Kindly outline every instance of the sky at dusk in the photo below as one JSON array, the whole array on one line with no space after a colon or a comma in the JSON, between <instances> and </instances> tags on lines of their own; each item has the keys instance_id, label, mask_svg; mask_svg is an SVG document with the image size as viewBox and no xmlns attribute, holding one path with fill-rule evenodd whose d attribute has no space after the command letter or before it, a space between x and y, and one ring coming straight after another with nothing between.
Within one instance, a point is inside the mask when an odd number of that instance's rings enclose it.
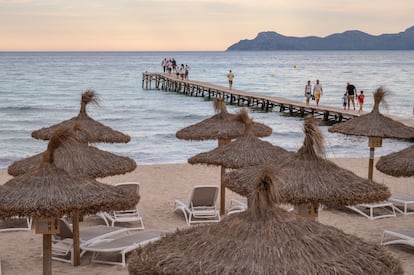
<instances>
[{"instance_id":1,"label":"sky at dusk","mask_svg":"<svg viewBox=\"0 0 414 275\"><path fill-rule=\"evenodd\" d=\"M374 35L385 33L398 33L414 25L414 0L408 0L286 0L130 0L0 0L0 51L59 51L70 50L103 51L107 50L132 51L184 51L189 50L200 51L204 50L223 51L233 44L243 39L253 39L260 31L274 31L287 36L324 36L349 30L358 30Z\"/></svg>"}]
</instances>

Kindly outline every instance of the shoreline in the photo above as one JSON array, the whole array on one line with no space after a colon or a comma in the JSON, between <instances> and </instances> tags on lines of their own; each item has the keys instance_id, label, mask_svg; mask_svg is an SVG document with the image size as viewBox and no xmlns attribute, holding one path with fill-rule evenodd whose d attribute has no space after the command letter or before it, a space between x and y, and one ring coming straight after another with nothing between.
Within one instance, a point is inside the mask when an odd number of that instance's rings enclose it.
<instances>
[{"instance_id":1,"label":"shoreline","mask_svg":"<svg viewBox=\"0 0 414 275\"><path fill-rule=\"evenodd\" d=\"M219 184L220 178L220 168L215 166L195 165L176 163L166 164L140 165L131 173L98 179L102 183L110 183L132 181L137 181L141 183L141 200L139 204L139 209L144 221L145 229L159 229L171 231L188 228L183 217L180 213L173 213L172 208L175 199L188 197L193 185L204 184ZM0 233L0 257L4 274L42 274L42 260L40 256L42 244L42 238L33 231L26 231L5 232ZM339 228L345 232L359 237L367 241L379 244L383 230L390 229L412 228L412 216L403 216L399 214L394 218L386 218L374 220L370 220L352 211L342 211L331 209L325 209L320 212L319 222ZM125 275L129 273L126 268L101 264L89 264L91 253L86 253L81 259L81 266L74 267L67 263L52 261L52 269L55 274L105 274ZM386 184L392 192L401 192L414 195L414 186L411 178L396 178L385 175L375 170L373 180ZM405 274L414 274L414 248L407 246L395 245L384 247L395 255L401 261ZM336 164L352 171L359 176L366 178L368 171L368 158L329 158ZM99 224L104 224L102 220L90 217L81 222L81 227ZM0 169L0 185L13 178L7 174L7 169ZM227 190L226 195L226 205L228 206L230 199L239 195Z\"/></svg>"}]
</instances>

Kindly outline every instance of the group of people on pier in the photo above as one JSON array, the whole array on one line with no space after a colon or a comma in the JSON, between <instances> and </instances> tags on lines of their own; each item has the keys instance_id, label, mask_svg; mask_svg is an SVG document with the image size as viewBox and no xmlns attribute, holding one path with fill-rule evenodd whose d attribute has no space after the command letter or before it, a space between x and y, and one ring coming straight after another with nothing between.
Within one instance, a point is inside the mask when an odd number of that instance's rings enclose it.
<instances>
[{"instance_id":1,"label":"group of people on pier","mask_svg":"<svg viewBox=\"0 0 414 275\"><path fill-rule=\"evenodd\" d=\"M187 64L183 65L185 64L178 65L175 59L173 58L169 58L171 59L164 58L161 64L163 68L163 72L166 73L168 73L170 75L171 73L176 74L177 78L181 78L183 80L188 80L188 76L190 67Z\"/></svg>"},{"instance_id":2,"label":"group of people on pier","mask_svg":"<svg viewBox=\"0 0 414 275\"><path fill-rule=\"evenodd\" d=\"M353 108L354 111L355 109L355 97L357 100L358 105L359 103L359 112L363 112L363 107L365 96L363 91L361 90L359 95L358 96L357 91L356 87L348 82L346 88L346 90L343 97L343 107L345 111L347 106L348 106L348 110L350 110L350 106L352 102Z\"/></svg>"},{"instance_id":3,"label":"group of people on pier","mask_svg":"<svg viewBox=\"0 0 414 275\"><path fill-rule=\"evenodd\" d=\"M315 100L316 102L317 107L319 104L320 99L323 94L323 89L321 84L319 80L316 80L316 82L312 90L312 85L310 80L308 80L306 86L305 84L305 89L304 94L306 98L306 104L309 105L310 103L310 99Z\"/></svg>"},{"instance_id":4,"label":"group of people on pier","mask_svg":"<svg viewBox=\"0 0 414 275\"><path fill-rule=\"evenodd\" d=\"M342 98L343 100L343 107L345 111L348 106L348 111L350 109L351 102L355 111L355 100L356 98L359 105L359 112L363 111L364 98L365 100L364 92L361 90L358 96L356 87L348 82L346 87L345 92ZM309 105L311 99L316 101L316 106L318 106L320 99L323 94L323 89L321 84L319 80L312 86L310 79L305 86L304 93L306 100L306 105Z\"/></svg>"}]
</instances>

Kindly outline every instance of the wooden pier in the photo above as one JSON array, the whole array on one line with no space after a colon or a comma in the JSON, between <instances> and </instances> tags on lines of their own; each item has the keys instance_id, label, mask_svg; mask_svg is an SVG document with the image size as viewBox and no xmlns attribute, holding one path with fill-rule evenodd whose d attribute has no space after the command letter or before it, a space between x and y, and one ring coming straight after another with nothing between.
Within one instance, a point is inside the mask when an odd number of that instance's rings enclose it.
<instances>
[{"instance_id":1,"label":"wooden pier","mask_svg":"<svg viewBox=\"0 0 414 275\"><path fill-rule=\"evenodd\" d=\"M229 88L205 82L189 80L183 80L174 74L150 72L144 72L142 76L142 89L150 89L154 88L159 90L176 92L191 96L201 97L205 97L209 99L219 97L223 98L227 104L256 108L266 111L277 111L294 115L304 116L310 114L325 121L340 122L361 115L358 111L351 110L347 111L342 108L322 105L317 106L313 104L308 105L304 102L278 97L258 94L235 89L230 90ZM392 117L410 126L414 124L411 120L394 117Z\"/></svg>"}]
</instances>

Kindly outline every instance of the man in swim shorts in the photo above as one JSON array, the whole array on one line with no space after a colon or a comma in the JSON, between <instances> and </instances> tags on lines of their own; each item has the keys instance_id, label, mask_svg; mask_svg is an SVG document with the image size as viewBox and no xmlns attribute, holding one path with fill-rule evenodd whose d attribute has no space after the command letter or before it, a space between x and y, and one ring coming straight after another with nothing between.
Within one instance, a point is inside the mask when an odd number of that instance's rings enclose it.
<instances>
[{"instance_id":1,"label":"man in swim shorts","mask_svg":"<svg viewBox=\"0 0 414 275\"><path fill-rule=\"evenodd\" d=\"M229 84L229 88L231 91L233 82L234 76L234 75L232 71L233 70L229 70L229 74L228 72L227 76Z\"/></svg>"},{"instance_id":2,"label":"man in swim shorts","mask_svg":"<svg viewBox=\"0 0 414 275\"><path fill-rule=\"evenodd\" d=\"M355 111L355 96L356 90L355 86L351 84L348 81L346 89L348 96L348 111L350 108L350 102L352 102L353 108Z\"/></svg>"},{"instance_id":3,"label":"man in swim shorts","mask_svg":"<svg viewBox=\"0 0 414 275\"><path fill-rule=\"evenodd\" d=\"M319 80L316 80L316 84L314 86L313 90L313 94L315 98L316 102L317 107L318 106L320 98L323 93L322 85L320 84Z\"/></svg>"}]
</instances>

